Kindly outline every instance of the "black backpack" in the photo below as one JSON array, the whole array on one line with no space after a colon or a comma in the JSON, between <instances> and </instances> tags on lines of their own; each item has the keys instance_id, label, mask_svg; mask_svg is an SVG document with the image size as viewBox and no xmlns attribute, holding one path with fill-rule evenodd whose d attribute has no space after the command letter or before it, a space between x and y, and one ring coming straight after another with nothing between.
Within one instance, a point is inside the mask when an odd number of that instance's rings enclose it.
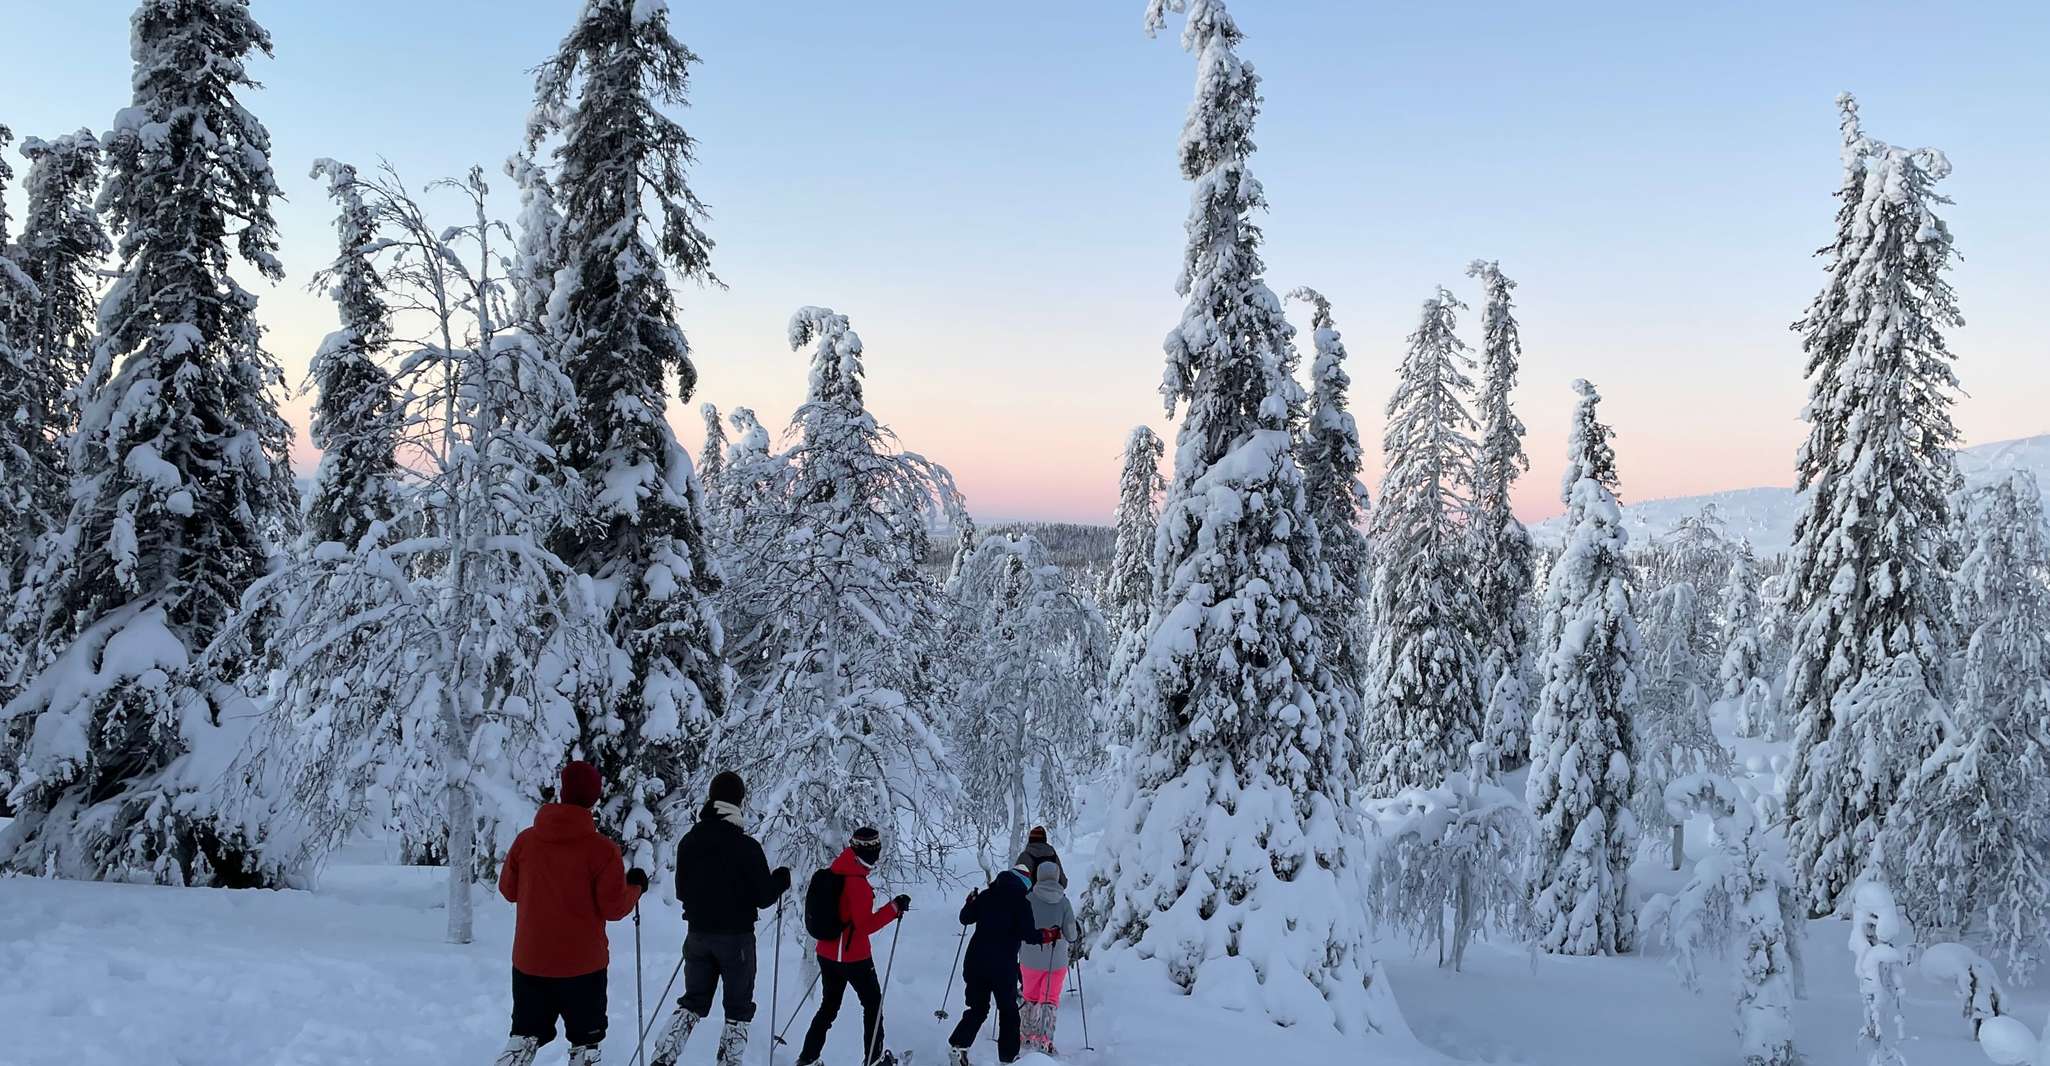
<instances>
[{"instance_id":1,"label":"black backpack","mask_svg":"<svg viewBox=\"0 0 2050 1066\"><path fill-rule=\"evenodd\" d=\"M807 934L819 941L837 941L848 927L841 915L841 905L845 882L845 877L829 869L820 869L813 874L808 884L805 898L804 921Z\"/></svg>"}]
</instances>

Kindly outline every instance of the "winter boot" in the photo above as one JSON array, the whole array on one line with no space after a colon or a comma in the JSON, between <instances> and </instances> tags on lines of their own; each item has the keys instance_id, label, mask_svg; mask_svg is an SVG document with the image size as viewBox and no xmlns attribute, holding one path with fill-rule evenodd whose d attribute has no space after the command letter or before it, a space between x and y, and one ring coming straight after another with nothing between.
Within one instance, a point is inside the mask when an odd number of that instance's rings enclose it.
<instances>
[{"instance_id":1,"label":"winter boot","mask_svg":"<svg viewBox=\"0 0 2050 1066\"><path fill-rule=\"evenodd\" d=\"M947 1066L970 1066L967 1048L950 1048L948 1052Z\"/></svg>"},{"instance_id":2,"label":"winter boot","mask_svg":"<svg viewBox=\"0 0 2050 1066\"><path fill-rule=\"evenodd\" d=\"M728 1020L725 1024L717 1051L717 1066L742 1066L743 1059L748 1042L749 1022Z\"/></svg>"},{"instance_id":3,"label":"winter boot","mask_svg":"<svg viewBox=\"0 0 2050 1066\"><path fill-rule=\"evenodd\" d=\"M570 1047L568 1062L569 1066L601 1066L601 1046L597 1044Z\"/></svg>"},{"instance_id":4,"label":"winter boot","mask_svg":"<svg viewBox=\"0 0 2050 1066\"><path fill-rule=\"evenodd\" d=\"M541 1042L535 1037L514 1036L510 1039L493 1066L532 1066L536 1059Z\"/></svg>"},{"instance_id":5,"label":"winter boot","mask_svg":"<svg viewBox=\"0 0 2050 1066\"><path fill-rule=\"evenodd\" d=\"M703 1019L679 1004L665 1029L654 1045L648 1059L650 1066L674 1066L680 1057L695 1027Z\"/></svg>"}]
</instances>

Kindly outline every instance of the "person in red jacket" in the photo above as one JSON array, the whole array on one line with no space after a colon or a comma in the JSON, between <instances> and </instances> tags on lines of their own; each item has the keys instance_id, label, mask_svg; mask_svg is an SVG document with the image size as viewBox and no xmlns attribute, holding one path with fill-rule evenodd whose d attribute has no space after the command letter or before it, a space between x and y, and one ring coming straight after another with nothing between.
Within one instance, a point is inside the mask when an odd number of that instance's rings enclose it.
<instances>
[{"instance_id":1,"label":"person in red jacket","mask_svg":"<svg viewBox=\"0 0 2050 1066\"><path fill-rule=\"evenodd\" d=\"M901 894L879 908L874 907L874 890L867 877L881 857L880 831L865 827L855 831L849 845L828 869L843 878L839 913L846 930L837 938L817 941L816 950L821 973L822 994L821 1007L809 1026L797 1066L810 1066L818 1061L849 985L853 987L863 1008L864 1064L886 1063L890 1060L883 1043L882 994L869 938L909 911L910 897Z\"/></svg>"},{"instance_id":2,"label":"person in red jacket","mask_svg":"<svg viewBox=\"0 0 2050 1066\"><path fill-rule=\"evenodd\" d=\"M570 1066L598 1066L607 1024L606 988L609 947L605 925L630 915L649 882L641 869L624 870L619 847L598 833L591 811L603 791L600 775L588 762L572 761L562 771L560 802L542 805L531 827L518 834L502 865L498 890L517 907L512 959L512 1034L496 1066L532 1066L540 1047L553 1040L558 1017L570 1042Z\"/></svg>"}]
</instances>

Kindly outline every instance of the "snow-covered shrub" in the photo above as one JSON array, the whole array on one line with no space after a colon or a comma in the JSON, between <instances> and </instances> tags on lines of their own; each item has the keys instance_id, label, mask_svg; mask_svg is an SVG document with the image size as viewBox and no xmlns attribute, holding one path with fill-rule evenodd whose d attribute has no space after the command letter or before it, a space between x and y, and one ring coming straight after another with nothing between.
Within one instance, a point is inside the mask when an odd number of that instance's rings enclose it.
<instances>
[{"instance_id":1,"label":"snow-covered shrub","mask_svg":"<svg viewBox=\"0 0 2050 1066\"><path fill-rule=\"evenodd\" d=\"M1381 841L1372 869L1365 909L1379 921L1409 935L1419 950L1435 945L1439 964L1460 970L1467 947L1476 934L1521 941L1530 931L1529 887L1524 877L1533 837L1531 820L1521 801L1485 775L1489 752L1472 772L1450 774L1442 785L1428 789L1406 789L1393 798L1368 802L1367 809Z\"/></svg>"},{"instance_id":2,"label":"snow-covered shrub","mask_svg":"<svg viewBox=\"0 0 2050 1066\"><path fill-rule=\"evenodd\" d=\"M1970 1025L1976 1040L1986 1021L2002 1016L2006 993L1998 972L1991 962L1961 943L1945 942L1930 945L1923 950L1916 966L1917 973L1929 980L1950 985L1960 998L1963 1017Z\"/></svg>"},{"instance_id":3,"label":"snow-covered shrub","mask_svg":"<svg viewBox=\"0 0 2050 1066\"><path fill-rule=\"evenodd\" d=\"M1641 923L1648 937L1665 940L1673 949L1675 966L1688 988L1698 991L1699 957L1703 951L1734 959L1736 1030L1741 1038L1745 1066L1794 1066L1802 1060L1793 1044L1792 1002L1802 994L1800 903L1783 858L1774 852L1747 796L1726 777L1695 773L1672 781L1664 790L1669 818L1677 822L1705 813L1714 824L1715 849L1696 862L1693 877L1676 896L1655 895L1648 903Z\"/></svg>"},{"instance_id":4,"label":"snow-covered shrub","mask_svg":"<svg viewBox=\"0 0 2050 1066\"><path fill-rule=\"evenodd\" d=\"M1849 948L1852 952L1864 1018L1859 1034L1859 1048L1867 1053L1870 1066L1906 1066L1897 1045L1906 1035L1900 1007L1909 950L1914 938L1913 930L1898 909L1893 894L1883 883L1868 880L1859 882L1851 891Z\"/></svg>"}]
</instances>

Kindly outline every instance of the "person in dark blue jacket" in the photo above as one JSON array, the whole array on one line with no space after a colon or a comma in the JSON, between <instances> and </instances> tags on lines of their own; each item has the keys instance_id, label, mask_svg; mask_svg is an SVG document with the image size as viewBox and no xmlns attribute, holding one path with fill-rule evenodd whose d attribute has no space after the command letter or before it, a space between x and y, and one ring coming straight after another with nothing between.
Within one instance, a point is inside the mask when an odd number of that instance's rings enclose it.
<instances>
[{"instance_id":1,"label":"person in dark blue jacket","mask_svg":"<svg viewBox=\"0 0 2050 1066\"><path fill-rule=\"evenodd\" d=\"M1033 873L1018 867L998 875L985 890L970 893L960 913L960 923L976 927L967 947L963 976L967 1009L950 1037L949 1066L967 1066L967 1055L994 1002L999 1016L998 1046L1001 1063L1013 1063L1021 1048L1019 945L1050 943L1049 932L1036 926L1029 895ZM1051 935L1054 940L1060 935L1056 929Z\"/></svg>"}]
</instances>

